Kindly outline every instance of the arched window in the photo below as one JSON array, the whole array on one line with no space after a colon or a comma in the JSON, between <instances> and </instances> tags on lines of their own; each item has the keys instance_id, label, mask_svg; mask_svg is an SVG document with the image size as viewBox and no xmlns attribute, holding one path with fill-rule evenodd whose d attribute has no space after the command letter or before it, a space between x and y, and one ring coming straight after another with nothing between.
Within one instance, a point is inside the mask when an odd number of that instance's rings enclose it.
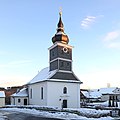
<instances>
[{"instance_id":1,"label":"arched window","mask_svg":"<svg viewBox=\"0 0 120 120\"><path fill-rule=\"evenodd\" d=\"M30 90L30 97L32 100L32 87Z\"/></svg>"},{"instance_id":2,"label":"arched window","mask_svg":"<svg viewBox=\"0 0 120 120\"><path fill-rule=\"evenodd\" d=\"M41 99L43 99L43 87L41 87Z\"/></svg>"},{"instance_id":3,"label":"arched window","mask_svg":"<svg viewBox=\"0 0 120 120\"><path fill-rule=\"evenodd\" d=\"M21 101L21 99L18 99L18 103L22 102Z\"/></svg>"},{"instance_id":4,"label":"arched window","mask_svg":"<svg viewBox=\"0 0 120 120\"><path fill-rule=\"evenodd\" d=\"M63 94L67 94L67 87L64 87L63 90Z\"/></svg>"}]
</instances>

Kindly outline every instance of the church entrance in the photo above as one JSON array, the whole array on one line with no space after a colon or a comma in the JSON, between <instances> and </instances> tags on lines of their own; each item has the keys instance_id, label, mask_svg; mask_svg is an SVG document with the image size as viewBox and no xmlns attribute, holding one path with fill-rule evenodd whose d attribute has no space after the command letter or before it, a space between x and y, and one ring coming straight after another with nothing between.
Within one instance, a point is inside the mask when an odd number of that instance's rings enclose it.
<instances>
[{"instance_id":1,"label":"church entrance","mask_svg":"<svg viewBox=\"0 0 120 120\"><path fill-rule=\"evenodd\" d=\"M27 105L27 99L24 99L24 105Z\"/></svg>"},{"instance_id":2,"label":"church entrance","mask_svg":"<svg viewBox=\"0 0 120 120\"><path fill-rule=\"evenodd\" d=\"M63 108L67 108L67 100L63 100Z\"/></svg>"}]
</instances>

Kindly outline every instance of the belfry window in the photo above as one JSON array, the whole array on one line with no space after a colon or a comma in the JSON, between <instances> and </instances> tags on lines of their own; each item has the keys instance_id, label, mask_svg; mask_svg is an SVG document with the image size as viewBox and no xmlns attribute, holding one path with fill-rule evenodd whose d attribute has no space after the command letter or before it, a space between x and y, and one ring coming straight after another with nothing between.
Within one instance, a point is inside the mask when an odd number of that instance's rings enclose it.
<instances>
[{"instance_id":1,"label":"belfry window","mask_svg":"<svg viewBox=\"0 0 120 120\"><path fill-rule=\"evenodd\" d=\"M63 90L63 94L67 94L67 87L64 87Z\"/></svg>"}]
</instances>

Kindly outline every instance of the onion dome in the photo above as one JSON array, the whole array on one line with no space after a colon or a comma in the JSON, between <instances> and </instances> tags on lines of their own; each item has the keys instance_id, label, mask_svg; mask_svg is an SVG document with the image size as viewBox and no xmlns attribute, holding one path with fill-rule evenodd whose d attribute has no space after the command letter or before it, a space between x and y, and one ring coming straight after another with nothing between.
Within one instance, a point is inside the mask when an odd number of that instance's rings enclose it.
<instances>
[{"instance_id":1,"label":"onion dome","mask_svg":"<svg viewBox=\"0 0 120 120\"><path fill-rule=\"evenodd\" d=\"M59 21L57 26L58 28L57 29L57 33L52 37L52 41L53 43L60 42L66 44L68 44L69 40L68 36L64 33L64 27L61 17L62 13L60 11L59 16L60 14Z\"/></svg>"}]
</instances>

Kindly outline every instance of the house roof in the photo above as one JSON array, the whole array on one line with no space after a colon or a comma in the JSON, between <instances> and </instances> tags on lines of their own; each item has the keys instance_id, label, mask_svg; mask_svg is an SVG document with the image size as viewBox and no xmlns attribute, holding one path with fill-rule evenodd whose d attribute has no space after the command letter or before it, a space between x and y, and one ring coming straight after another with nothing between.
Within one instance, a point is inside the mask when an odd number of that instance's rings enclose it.
<instances>
[{"instance_id":1,"label":"house roof","mask_svg":"<svg viewBox=\"0 0 120 120\"><path fill-rule=\"evenodd\" d=\"M18 92L17 92L10 96L15 97L24 97L28 96L27 89L28 88L24 88L22 89Z\"/></svg>"},{"instance_id":2,"label":"house roof","mask_svg":"<svg viewBox=\"0 0 120 120\"><path fill-rule=\"evenodd\" d=\"M0 98L5 97L5 95L4 91L0 91Z\"/></svg>"},{"instance_id":3,"label":"house roof","mask_svg":"<svg viewBox=\"0 0 120 120\"><path fill-rule=\"evenodd\" d=\"M117 88L115 87L112 87L108 88L101 88L97 90L102 94L113 94L115 89Z\"/></svg>"},{"instance_id":4,"label":"house roof","mask_svg":"<svg viewBox=\"0 0 120 120\"><path fill-rule=\"evenodd\" d=\"M55 75L59 73L61 73L57 70L49 71L49 67L42 69L32 80L27 83L28 85L31 84L32 84L45 81L47 80L52 81L60 81L64 82L62 81L73 82L81 82L76 80L75 80L71 78L72 79L63 79L59 77L60 78L55 78ZM71 74L73 74L72 71ZM67 73L66 72L66 74L67 74ZM69 73L68 72L68 74L69 74ZM76 79L77 79L77 78L76 77Z\"/></svg>"},{"instance_id":5,"label":"house roof","mask_svg":"<svg viewBox=\"0 0 120 120\"><path fill-rule=\"evenodd\" d=\"M83 95L87 98L100 98L102 95L100 92L96 91L81 91Z\"/></svg>"}]
</instances>

